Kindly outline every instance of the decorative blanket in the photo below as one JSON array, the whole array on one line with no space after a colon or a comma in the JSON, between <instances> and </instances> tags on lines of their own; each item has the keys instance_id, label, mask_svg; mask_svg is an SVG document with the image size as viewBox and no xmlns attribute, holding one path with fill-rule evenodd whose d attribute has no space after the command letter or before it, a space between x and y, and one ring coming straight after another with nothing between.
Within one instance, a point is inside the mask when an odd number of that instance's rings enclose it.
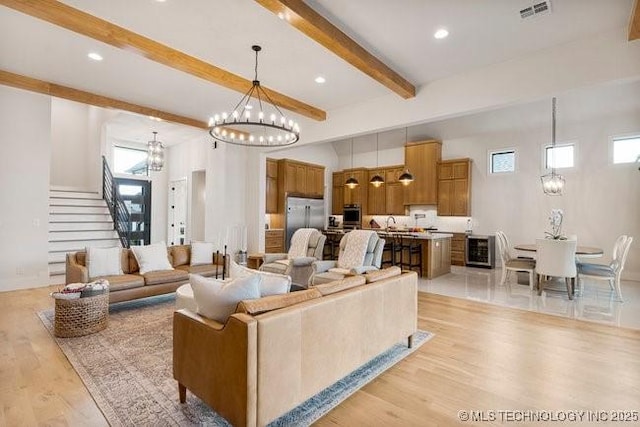
<instances>
[{"instance_id":1,"label":"decorative blanket","mask_svg":"<svg viewBox=\"0 0 640 427\"><path fill-rule=\"evenodd\" d=\"M296 230L291 239L291 243L290 248L288 252L288 259L291 259L299 257L307 257L307 250L309 242L311 235L317 230L312 228L302 228L297 230Z\"/></svg>"},{"instance_id":2,"label":"decorative blanket","mask_svg":"<svg viewBox=\"0 0 640 427\"><path fill-rule=\"evenodd\" d=\"M366 230L353 230L347 234L347 239L344 251L338 259L338 267L341 268L350 269L354 267L358 267L363 265L365 258L368 245L371 238L377 232Z\"/></svg>"}]
</instances>

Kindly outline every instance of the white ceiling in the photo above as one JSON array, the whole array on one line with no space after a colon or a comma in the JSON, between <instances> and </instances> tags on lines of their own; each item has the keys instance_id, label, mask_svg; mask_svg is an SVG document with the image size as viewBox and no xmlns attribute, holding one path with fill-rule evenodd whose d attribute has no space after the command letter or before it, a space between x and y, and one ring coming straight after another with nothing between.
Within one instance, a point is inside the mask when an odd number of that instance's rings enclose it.
<instances>
[{"instance_id":1,"label":"white ceiling","mask_svg":"<svg viewBox=\"0 0 640 427\"><path fill-rule=\"evenodd\" d=\"M510 59L627 25L633 0L552 0L552 14L521 21L518 11L534 2L525 0L398 0L391 2L384 0L308 0L307 3L418 87L432 81ZM327 111L372 100L388 94L389 90L354 68L252 0L165 0L64 0L65 3L250 79L253 75L253 53L249 46L257 43L264 47L260 57L259 76L264 85ZM240 99L240 94L154 62L136 54L107 45L4 7L0 7L0 68L6 70L205 121L213 113L230 109ZM135 135L139 120L119 116L116 128ZM441 25L451 32L446 40L435 40L432 34ZM89 51L99 52L105 59L101 62L89 61L86 56ZM313 81L317 75L324 75L328 82L320 86ZM147 136L148 123L140 132ZM306 119L300 118L303 130Z\"/></svg>"}]
</instances>

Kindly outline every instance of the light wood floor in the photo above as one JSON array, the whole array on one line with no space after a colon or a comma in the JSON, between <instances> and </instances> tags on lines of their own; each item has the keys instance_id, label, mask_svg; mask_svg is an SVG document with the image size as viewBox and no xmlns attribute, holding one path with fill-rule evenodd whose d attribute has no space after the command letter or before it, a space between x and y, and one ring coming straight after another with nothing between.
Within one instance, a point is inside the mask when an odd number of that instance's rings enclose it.
<instances>
[{"instance_id":1,"label":"light wood floor","mask_svg":"<svg viewBox=\"0 0 640 427\"><path fill-rule=\"evenodd\" d=\"M640 410L640 331L595 324L425 293L419 293L419 328L436 333L435 337L416 352L363 388L317 423L321 426L419 426L459 424L458 410ZM77 375L43 326L36 313L53 305L48 295L52 287L31 290L0 293L0 426L79 426L103 426L106 422ZM476 424L486 426L500 422Z\"/></svg>"}]
</instances>

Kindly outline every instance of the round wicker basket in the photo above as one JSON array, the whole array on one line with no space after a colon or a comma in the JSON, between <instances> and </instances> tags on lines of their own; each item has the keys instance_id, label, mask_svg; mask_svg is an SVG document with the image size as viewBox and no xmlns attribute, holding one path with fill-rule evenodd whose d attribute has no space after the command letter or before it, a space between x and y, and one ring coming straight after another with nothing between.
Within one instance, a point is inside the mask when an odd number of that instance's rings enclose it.
<instances>
[{"instance_id":1,"label":"round wicker basket","mask_svg":"<svg viewBox=\"0 0 640 427\"><path fill-rule=\"evenodd\" d=\"M55 310L54 333L55 337L76 337L86 335L100 331L106 328L108 324L109 298L108 291L102 294L94 296L74 299L55 299Z\"/></svg>"}]
</instances>

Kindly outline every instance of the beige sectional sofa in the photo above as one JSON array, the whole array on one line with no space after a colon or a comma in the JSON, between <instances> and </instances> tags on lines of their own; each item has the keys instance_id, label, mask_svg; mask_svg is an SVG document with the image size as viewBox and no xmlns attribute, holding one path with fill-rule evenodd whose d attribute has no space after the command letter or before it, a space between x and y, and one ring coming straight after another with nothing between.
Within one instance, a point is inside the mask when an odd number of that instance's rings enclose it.
<instances>
[{"instance_id":1,"label":"beige sectional sofa","mask_svg":"<svg viewBox=\"0 0 640 427\"><path fill-rule=\"evenodd\" d=\"M223 268L222 255L217 260L213 253L211 264L190 266L191 249L189 244L167 247L168 258L174 270L151 271L141 275L138 264L131 249L121 249L121 267L124 274L98 277L90 277L86 265L86 251L67 254L66 261L66 284L79 282L86 283L100 278L108 280L110 285L109 302L111 303L174 292L179 286L189 282L189 273L211 277L217 274L221 277Z\"/></svg>"},{"instance_id":2,"label":"beige sectional sofa","mask_svg":"<svg viewBox=\"0 0 640 427\"><path fill-rule=\"evenodd\" d=\"M173 368L179 387L180 400L184 402L187 390L199 397L235 426L264 426L399 342L409 342L417 329L417 274L413 272L400 273L388 278L384 270L372 274L368 284L361 275L313 287L307 290L240 302L236 311L224 324L203 317L186 309L176 311L174 315Z\"/></svg>"}]
</instances>

